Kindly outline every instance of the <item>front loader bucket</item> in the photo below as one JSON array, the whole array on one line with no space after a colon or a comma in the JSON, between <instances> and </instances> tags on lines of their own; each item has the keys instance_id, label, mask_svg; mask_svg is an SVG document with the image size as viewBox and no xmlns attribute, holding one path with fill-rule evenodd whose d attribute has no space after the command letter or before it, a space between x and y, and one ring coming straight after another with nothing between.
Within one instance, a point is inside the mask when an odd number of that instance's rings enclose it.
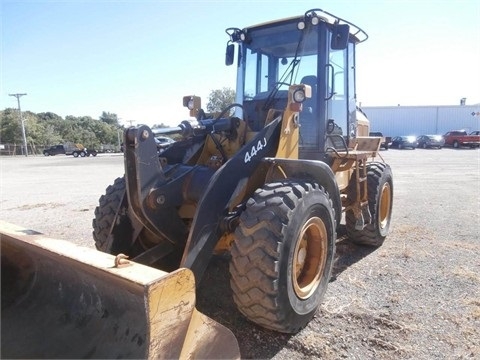
<instances>
[{"instance_id":1,"label":"front loader bucket","mask_svg":"<svg viewBox=\"0 0 480 360\"><path fill-rule=\"evenodd\" d=\"M143 359L240 358L237 340L228 329L199 312L195 308L195 285L193 273L186 268L169 273L132 262L116 266L115 257L89 248L81 247L67 241L48 238L39 233L0 221L1 263L1 358L130 358Z\"/></svg>"}]
</instances>

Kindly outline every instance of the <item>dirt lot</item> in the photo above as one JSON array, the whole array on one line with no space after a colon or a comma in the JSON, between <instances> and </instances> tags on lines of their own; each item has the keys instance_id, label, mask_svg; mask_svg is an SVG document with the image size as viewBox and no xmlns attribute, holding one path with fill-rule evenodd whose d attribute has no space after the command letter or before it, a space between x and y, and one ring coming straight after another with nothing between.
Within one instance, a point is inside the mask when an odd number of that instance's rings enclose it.
<instances>
[{"instance_id":1,"label":"dirt lot","mask_svg":"<svg viewBox=\"0 0 480 360\"><path fill-rule=\"evenodd\" d=\"M236 310L229 295L228 285L220 285L228 280L227 260L214 259L201 284L198 299L198 308L231 329L239 340L242 358L254 358L287 360L311 358L336 359L480 359L480 150L384 150L381 155L392 167L394 178L394 203L391 233L382 247L375 249L360 247L349 243L340 229L334 273L323 304L314 320L297 335L287 335L268 331L247 322ZM95 158L49 157L28 157L0 158L0 219L35 229L51 236L70 240L92 247L91 222L98 199L115 178L123 175L123 159L120 155L101 155Z\"/></svg>"}]
</instances>

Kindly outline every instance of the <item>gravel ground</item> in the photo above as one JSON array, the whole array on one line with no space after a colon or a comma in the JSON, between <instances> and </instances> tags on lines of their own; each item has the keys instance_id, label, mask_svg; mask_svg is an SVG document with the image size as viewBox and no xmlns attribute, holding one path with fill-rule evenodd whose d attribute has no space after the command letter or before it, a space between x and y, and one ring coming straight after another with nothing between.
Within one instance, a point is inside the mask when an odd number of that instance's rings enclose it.
<instances>
[{"instance_id":1,"label":"gravel ground","mask_svg":"<svg viewBox=\"0 0 480 360\"><path fill-rule=\"evenodd\" d=\"M323 303L313 321L297 335L281 334L266 330L248 322L237 312L229 295L227 260L214 258L200 285L197 305L200 310L231 329L239 341L242 358L289 360L310 358L335 359L480 359L480 150L463 149L421 150L383 150L380 155L391 165L394 178L394 200L391 233L382 247L375 249L357 246L349 242L340 227L334 271ZM91 222L98 199L115 178L123 175L123 158L119 155L100 155L95 158L49 157L0 157L0 219L35 229L53 237L71 240L83 245L93 247Z\"/></svg>"}]
</instances>

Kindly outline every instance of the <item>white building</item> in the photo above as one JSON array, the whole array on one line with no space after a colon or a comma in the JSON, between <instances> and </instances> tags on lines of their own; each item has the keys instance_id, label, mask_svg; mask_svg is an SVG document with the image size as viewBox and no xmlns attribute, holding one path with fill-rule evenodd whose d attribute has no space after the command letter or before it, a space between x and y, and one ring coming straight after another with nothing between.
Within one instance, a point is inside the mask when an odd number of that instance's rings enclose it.
<instances>
[{"instance_id":1,"label":"white building","mask_svg":"<svg viewBox=\"0 0 480 360\"><path fill-rule=\"evenodd\" d=\"M392 136L432 134L443 134L451 130L465 130L469 133L475 130L480 130L480 104L474 105L428 106L396 106L374 107L361 107L370 121L371 131L382 132L384 136Z\"/></svg>"}]
</instances>

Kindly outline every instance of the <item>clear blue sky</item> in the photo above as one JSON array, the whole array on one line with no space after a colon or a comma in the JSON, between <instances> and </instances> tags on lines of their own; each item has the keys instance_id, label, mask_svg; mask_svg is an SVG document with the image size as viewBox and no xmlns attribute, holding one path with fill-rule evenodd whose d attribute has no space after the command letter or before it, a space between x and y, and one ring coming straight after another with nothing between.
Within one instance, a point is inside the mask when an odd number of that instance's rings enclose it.
<instances>
[{"instance_id":1,"label":"clear blue sky","mask_svg":"<svg viewBox=\"0 0 480 360\"><path fill-rule=\"evenodd\" d=\"M480 0L408 0L304 1L300 0L214 1L93 1L87 0L37 1L1 0L1 63L0 108L17 107L16 99L8 93L29 93L21 99L22 110L37 112L51 111L63 117L70 115L99 117L103 111L116 113L125 126L131 119L138 123L175 125L189 116L182 106L182 96L195 94L201 96L205 105L211 90L235 86L235 69L224 65L225 48L228 38L224 31L228 27L245 27L270 20L299 15L312 8L320 8L353 22L367 32L371 38L357 48L357 85L358 101L364 106L395 105L456 105L465 96L468 104L480 103Z\"/></svg>"}]
</instances>

